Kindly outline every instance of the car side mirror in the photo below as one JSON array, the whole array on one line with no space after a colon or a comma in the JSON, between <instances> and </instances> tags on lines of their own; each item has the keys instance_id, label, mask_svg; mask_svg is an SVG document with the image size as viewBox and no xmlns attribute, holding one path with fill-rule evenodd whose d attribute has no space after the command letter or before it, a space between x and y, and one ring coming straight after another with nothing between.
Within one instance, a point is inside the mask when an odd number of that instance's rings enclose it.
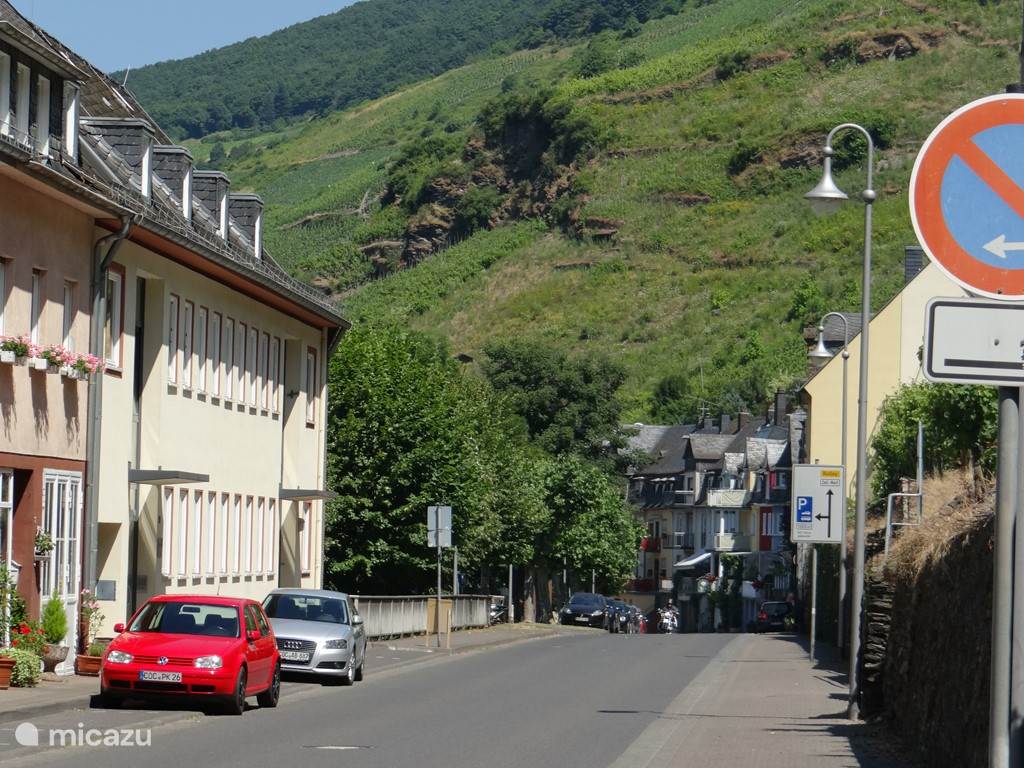
<instances>
[{"instance_id":1,"label":"car side mirror","mask_svg":"<svg viewBox=\"0 0 1024 768\"><path fill-rule=\"evenodd\" d=\"M247 640L250 642L254 642L260 639L261 635L260 630L248 630L246 633Z\"/></svg>"},{"instance_id":2,"label":"car side mirror","mask_svg":"<svg viewBox=\"0 0 1024 768\"><path fill-rule=\"evenodd\" d=\"M353 616L353 624L356 626L360 626L364 624L362 617L357 614Z\"/></svg>"},{"instance_id":3,"label":"car side mirror","mask_svg":"<svg viewBox=\"0 0 1024 768\"><path fill-rule=\"evenodd\" d=\"M116 623L114 626L114 632L119 635L125 631L125 623Z\"/></svg>"}]
</instances>

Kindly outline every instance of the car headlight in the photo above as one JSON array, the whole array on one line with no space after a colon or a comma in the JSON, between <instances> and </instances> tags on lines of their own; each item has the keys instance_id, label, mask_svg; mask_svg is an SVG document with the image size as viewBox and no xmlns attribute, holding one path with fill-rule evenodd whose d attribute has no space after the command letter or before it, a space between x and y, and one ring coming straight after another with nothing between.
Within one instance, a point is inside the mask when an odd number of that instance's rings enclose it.
<instances>
[{"instance_id":1,"label":"car headlight","mask_svg":"<svg viewBox=\"0 0 1024 768\"><path fill-rule=\"evenodd\" d=\"M339 638L335 639L331 639L326 641L324 645L325 649L334 650L342 650L347 649L348 646L347 639Z\"/></svg>"},{"instance_id":2,"label":"car headlight","mask_svg":"<svg viewBox=\"0 0 1024 768\"><path fill-rule=\"evenodd\" d=\"M133 662L133 655L122 651L112 650L107 655L106 660L108 663L127 664Z\"/></svg>"},{"instance_id":3,"label":"car headlight","mask_svg":"<svg viewBox=\"0 0 1024 768\"><path fill-rule=\"evenodd\" d=\"M603 614L604 612L600 610L594 610L591 615L594 616L599 616Z\"/></svg>"},{"instance_id":4,"label":"car headlight","mask_svg":"<svg viewBox=\"0 0 1024 768\"><path fill-rule=\"evenodd\" d=\"M219 669L224 665L221 657L217 655L209 655L207 656L202 656L195 659L194 664L195 668L210 669Z\"/></svg>"}]
</instances>

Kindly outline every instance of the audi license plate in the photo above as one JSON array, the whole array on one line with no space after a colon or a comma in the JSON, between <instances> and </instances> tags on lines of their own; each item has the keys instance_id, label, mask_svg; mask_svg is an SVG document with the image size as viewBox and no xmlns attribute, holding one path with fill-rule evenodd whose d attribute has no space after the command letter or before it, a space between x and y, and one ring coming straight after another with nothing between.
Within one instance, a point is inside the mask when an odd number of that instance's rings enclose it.
<instances>
[{"instance_id":1,"label":"audi license plate","mask_svg":"<svg viewBox=\"0 0 1024 768\"><path fill-rule=\"evenodd\" d=\"M153 671L139 671L139 680L145 681L180 683L183 675L179 672Z\"/></svg>"},{"instance_id":2,"label":"audi license plate","mask_svg":"<svg viewBox=\"0 0 1024 768\"><path fill-rule=\"evenodd\" d=\"M280 657L285 661L308 662L311 658L311 654L306 652L281 650L280 653Z\"/></svg>"}]
</instances>

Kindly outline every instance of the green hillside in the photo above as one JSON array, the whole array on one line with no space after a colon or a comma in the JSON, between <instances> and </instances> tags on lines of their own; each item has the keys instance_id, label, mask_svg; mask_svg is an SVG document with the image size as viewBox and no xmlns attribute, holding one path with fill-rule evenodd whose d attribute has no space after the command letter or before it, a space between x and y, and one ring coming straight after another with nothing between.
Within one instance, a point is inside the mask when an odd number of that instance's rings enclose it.
<instances>
[{"instance_id":1,"label":"green hillside","mask_svg":"<svg viewBox=\"0 0 1024 768\"><path fill-rule=\"evenodd\" d=\"M402 322L448 340L451 350L479 359L488 340L515 336L567 351L602 353L627 366L628 415L641 419L681 417L692 409L698 395L724 407L756 404L771 388L789 385L806 370L800 329L826 310L857 310L863 211L854 202L833 218L813 218L801 195L817 181L824 134L839 121L856 120L870 127L881 148L877 184L875 304L889 299L901 284L903 246L914 242L905 201L910 169L921 141L946 113L973 98L1000 91L1016 77L1019 7L1009 2L890 0L721 0L708 4L687 3L683 12L567 47L550 46L471 64L374 102L300 126L243 140L224 134L194 145L203 158L219 139L236 160L226 163L235 185L257 189L269 204L268 242L285 265L335 292L353 320ZM448 213L447 241L457 243L410 266L373 244L404 241ZM851 193L863 185L862 148L853 138L839 143L838 180Z\"/></svg>"},{"instance_id":2,"label":"green hillside","mask_svg":"<svg viewBox=\"0 0 1024 768\"><path fill-rule=\"evenodd\" d=\"M364 0L341 10L270 34L180 60L148 65L130 73L130 87L165 130L178 137L195 137L226 129L272 128L299 116L325 114L391 92L396 88L443 73L474 58L590 35L606 29L623 29L677 10L686 0ZM125 72L113 73L120 82Z\"/></svg>"}]
</instances>

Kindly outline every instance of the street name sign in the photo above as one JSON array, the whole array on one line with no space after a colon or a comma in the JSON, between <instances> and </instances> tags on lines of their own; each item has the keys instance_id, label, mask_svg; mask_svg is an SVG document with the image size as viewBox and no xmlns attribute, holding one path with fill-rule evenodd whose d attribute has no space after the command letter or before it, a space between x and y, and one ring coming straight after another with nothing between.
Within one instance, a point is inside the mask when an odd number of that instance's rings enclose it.
<instances>
[{"instance_id":1,"label":"street name sign","mask_svg":"<svg viewBox=\"0 0 1024 768\"><path fill-rule=\"evenodd\" d=\"M926 140L916 160L911 179L909 195L912 222L919 241L933 263L970 294L1003 301L1024 299L1024 94L1005 94L983 98L961 107L943 120Z\"/></svg>"},{"instance_id":2,"label":"street name sign","mask_svg":"<svg viewBox=\"0 0 1024 768\"><path fill-rule=\"evenodd\" d=\"M452 508L448 506L427 506L427 523L428 547L450 548L452 544ZM438 542L438 535L440 531L440 542Z\"/></svg>"},{"instance_id":3,"label":"street name sign","mask_svg":"<svg viewBox=\"0 0 1024 768\"><path fill-rule=\"evenodd\" d=\"M935 298L927 303L924 357L924 374L929 381L938 382L1019 387L1024 385L1024 304L998 302L985 299L951 298Z\"/></svg>"},{"instance_id":4,"label":"street name sign","mask_svg":"<svg viewBox=\"0 0 1024 768\"><path fill-rule=\"evenodd\" d=\"M793 466L791 540L796 543L838 543L842 540L846 507L844 473L842 466L814 465L797 465Z\"/></svg>"}]
</instances>

